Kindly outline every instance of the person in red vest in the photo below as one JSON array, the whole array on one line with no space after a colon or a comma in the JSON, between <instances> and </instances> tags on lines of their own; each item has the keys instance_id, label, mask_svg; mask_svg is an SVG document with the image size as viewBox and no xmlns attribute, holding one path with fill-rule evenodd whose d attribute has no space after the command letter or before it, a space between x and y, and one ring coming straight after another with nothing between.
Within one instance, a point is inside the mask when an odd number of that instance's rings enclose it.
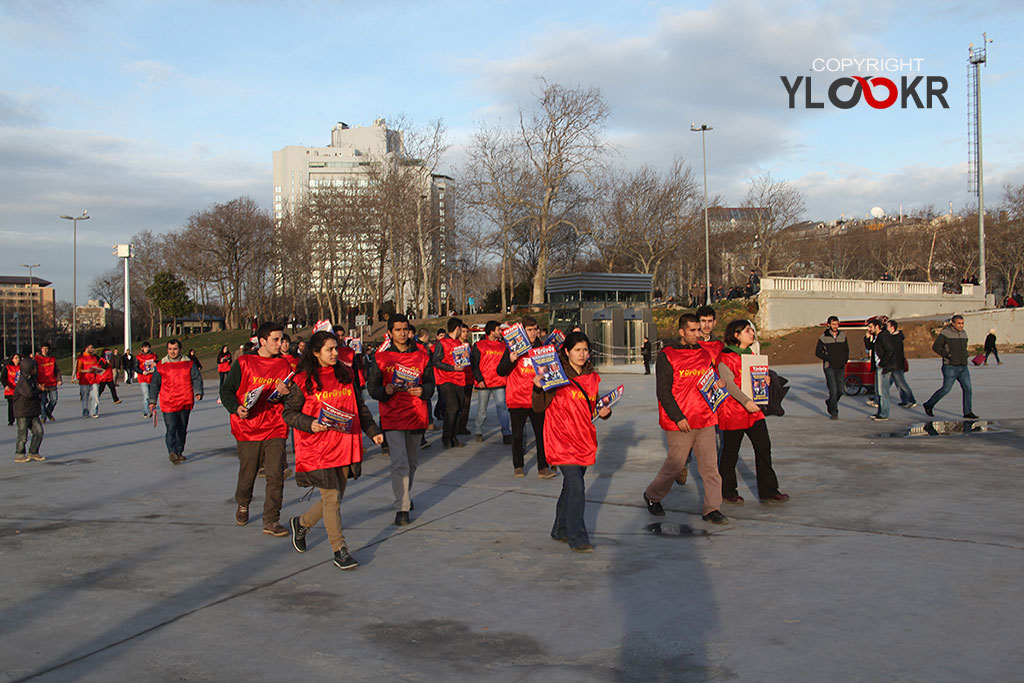
<instances>
[{"instance_id":1,"label":"person in red vest","mask_svg":"<svg viewBox=\"0 0 1024 683\"><path fill-rule=\"evenodd\" d=\"M190 414L195 402L203 398L203 384L199 369L182 351L180 342L176 339L172 339L167 342L167 354L155 367L150 388L150 402L148 409L156 426L156 406L158 401L165 425L165 441L170 462L177 465L187 460L183 453Z\"/></svg>"},{"instance_id":2,"label":"person in red vest","mask_svg":"<svg viewBox=\"0 0 1024 683\"><path fill-rule=\"evenodd\" d=\"M367 388L369 393L379 404L380 426L390 447L390 470L396 510L395 525L402 526L410 524L409 512L413 508L410 493L418 463L418 451L428 424L428 400L434 388L434 378L428 353L415 341L406 315L397 313L389 316L387 323L391 342L387 349L377 351L368 369Z\"/></svg>"},{"instance_id":3,"label":"person in red vest","mask_svg":"<svg viewBox=\"0 0 1024 683\"><path fill-rule=\"evenodd\" d=\"M217 359L217 368L219 376L219 381L218 394L223 387L226 378L232 367L232 357L228 345L224 344L218 354ZM222 402L218 396L218 403Z\"/></svg>"},{"instance_id":4,"label":"person in red vest","mask_svg":"<svg viewBox=\"0 0 1024 683\"><path fill-rule=\"evenodd\" d=\"M445 408L442 431L442 442L445 448L452 448L465 446L456 437L458 422L464 402L464 387L466 382L465 365L456 365L457 361L455 357L456 351L468 351L468 347L460 339L463 322L458 318L452 317L447 324L447 335L439 340L435 347L431 361L434 368L434 376L438 391L444 403Z\"/></svg>"},{"instance_id":5,"label":"person in red vest","mask_svg":"<svg viewBox=\"0 0 1024 683\"><path fill-rule=\"evenodd\" d=\"M570 384L545 392L541 387L540 378L535 377L531 398L533 411L545 414L544 431L548 462L558 467L562 475L562 489L556 507L556 513L551 535L556 541L567 542L572 550L583 553L593 552L584 520L585 504L585 489L584 476L587 468L595 463L597 447L596 429L593 422L595 411L603 420L611 416L609 406L596 411L600 379L590 363L590 341L582 331L568 334L558 354Z\"/></svg>"},{"instance_id":6,"label":"person in red vest","mask_svg":"<svg viewBox=\"0 0 1024 683\"><path fill-rule=\"evenodd\" d=\"M713 369L711 356L700 344L700 324L696 314L684 313L679 319L680 340L666 344L659 354L656 363L656 387L659 410L659 424L666 433L668 452L666 459L658 473L642 494L650 514L658 516L665 514L661 501L669 492L685 466L687 456L692 448L703 483L702 519L717 524L727 524L729 519L719 511L722 501L722 482L718 471L717 452L714 428L718 423L716 414L700 390L697 383Z\"/></svg>"},{"instance_id":7,"label":"person in red vest","mask_svg":"<svg viewBox=\"0 0 1024 683\"><path fill-rule=\"evenodd\" d=\"M103 390L109 388L114 405L122 403L117 394L115 380L114 369L115 365L113 355L109 349L104 349L99 355L99 360L102 371L98 377L97 383L98 387L98 396L102 396Z\"/></svg>"},{"instance_id":8,"label":"person in red vest","mask_svg":"<svg viewBox=\"0 0 1024 683\"><path fill-rule=\"evenodd\" d=\"M524 463L524 429L527 418L531 422L536 443L538 476L543 479L553 478L558 474L551 470L545 457L545 443L543 434L544 414L532 410L532 390L535 372L529 357L513 354L506 348L497 368L497 375L507 378L505 393L506 402L511 421L512 455L515 477L520 478L525 476ZM538 324L534 318L526 316L521 321L525 329L528 340L533 347L541 346Z\"/></svg>"},{"instance_id":9,"label":"person in red vest","mask_svg":"<svg viewBox=\"0 0 1024 683\"><path fill-rule=\"evenodd\" d=\"M41 421L55 421L53 414L58 398L58 387L63 384L61 373L55 359L51 354L51 348L49 342L42 342L39 353L33 357L37 365L38 379L39 384L42 388L41 393Z\"/></svg>"},{"instance_id":10,"label":"person in red vest","mask_svg":"<svg viewBox=\"0 0 1024 683\"><path fill-rule=\"evenodd\" d=\"M738 494L736 470L740 447L744 434L749 438L754 451L758 498L764 503L787 502L789 495L779 492L777 476L772 466L770 437L764 415L752 398L744 393L737 384L742 375L741 355L751 353L751 346L757 337L750 320L732 320L726 328L724 336L725 347L719 358L718 371L729 397L720 405L717 414L723 437L723 444L719 466L724 501L741 505L745 500Z\"/></svg>"},{"instance_id":11,"label":"person in red vest","mask_svg":"<svg viewBox=\"0 0 1024 683\"><path fill-rule=\"evenodd\" d=\"M282 382L291 371L291 365L280 353L283 325L266 321L256 330L260 345L256 353L240 356L232 365L219 391L220 401L230 415L230 430L236 440L239 466L235 495L236 507L235 522L241 526L248 522L255 481L262 464L265 470L266 489L262 520L263 533L280 537L288 535L288 530L280 524L280 512L283 501L283 477L287 428L283 420L280 402L289 392L289 387Z\"/></svg>"},{"instance_id":12,"label":"person in red vest","mask_svg":"<svg viewBox=\"0 0 1024 683\"><path fill-rule=\"evenodd\" d=\"M150 397L150 389L157 362L157 358L156 354L152 352L150 343L148 341L142 343L139 354L136 357L137 368L136 373L142 396L143 406L143 417L148 418L151 416L149 407L151 402Z\"/></svg>"},{"instance_id":13,"label":"person in red vest","mask_svg":"<svg viewBox=\"0 0 1024 683\"><path fill-rule=\"evenodd\" d=\"M3 372L3 384L4 396L8 405L8 426L14 426L15 422L13 407L14 393L15 388L20 375L21 355L15 352L4 365Z\"/></svg>"},{"instance_id":14,"label":"person in red vest","mask_svg":"<svg viewBox=\"0 0 1024 683\"><path fill-rule=\"evenodd\" d=\"M472 346L471 364L478 397L477 413L475 421L476 442L484 442L483 427L485 423L488 405L492 396L495 400L498 418L504 445L512 444L511 427L505 397L505 387L508 379L498 374L497 369L506 349L506 345L502 339L498 321L492 320L485 324L485 337Z\"/></svg>"},{"instance_id":15,"label":"person in red vest","mask_svg":"<svg viewBox=\"0 0 1024 683\"><path fill-rule=\"evenodd\" d=\"M340 502L348 480L360 477L363 451L361 432L367 433L378 446L383 442L383 435L363 401L359 384L351 368L338 361L338 340L331 332L319 331L313 334L300 361L294 383L284 402L283 419L295 431L296 469L296 483L303 487L317 487L321 497L303 514L290 520L293 547L301 553L306 551L306 536L310 528L322 519L332 551L334 565L344 570L358 568L358 563L349 551L344 537L340 509Z\"/></svg>"},{"instance_id":16,"label":"person in red vest","mask_svg":"<svg viewBox=\"0 0 1024 683\"><path fill-rule=\"evenodd\" d=\"M75 372L80 388L80 396L82 404L82 418L99 418L99 378L103 371L99 359L95 354L95 350L92 344L88 344L76 360Z\"/></svg>"}]
</instances>

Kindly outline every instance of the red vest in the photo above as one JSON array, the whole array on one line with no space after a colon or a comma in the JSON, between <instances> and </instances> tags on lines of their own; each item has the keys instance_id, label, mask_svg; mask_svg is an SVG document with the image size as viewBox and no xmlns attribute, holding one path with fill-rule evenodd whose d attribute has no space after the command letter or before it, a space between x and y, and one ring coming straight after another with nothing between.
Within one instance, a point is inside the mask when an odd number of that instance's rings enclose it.
<instances>
[{"instance_id":1,"label":"red vest","mask_svg":"<svg viewBox=\"0 0 1024 683\"><path fill-rule=\"evenodd\" d=\"M505 343L501 341L492 341L488 339L482 339L476 343L477 350L479 357L479 371L483 377L485 386L489 388L504 387L507 383L506 378L497 374L497 367L502 357L506 347Z\"/></svg>"},{"instance_id":2,"label":"red vest","mask_svg":"<svg viewBox=\"0 0 1024 683\"><path fill-rule=\"evenodd\" d=\"M161 362L156 366L161 378L159 401L161 412L169 413L192 409L194 405L194 398L191 375L193 365L188 359L177 362ZM156 399L150 396L150 402Z\"/></svg>"},{"instance_id":3,"label":"red vest","mask_svg":"<svg viewBox=\"0 0 1024 683\"><path fill-rule=\"evenodd\" d=\"M97 383L102 383L113 382L113 368L109 361L107 361L105 357L99 365L104 368L103 372L98 375Z\"/></svg>"},{"instance_id":4,"label":"red vest","mask_svg":"<svg viewBox=\"0 0 1024 683\"><path fill-rule=\"evenodd\" d=\"M356 415L352 423L352 433L329 430L315 434L297 429L293 431L295 442L296 470L302 472L345 466L362 461L362 435L353 384L340 384L335 376L333 367L320 368L320 377L324 388L318 392L314 382L312 394L305 395L306 373L299 373L295 378L294 387L303 392L305 397L302 413L317 419L323 402L332 406Z\"/></svg>"},{"instance_id":5,"label":"red vest","mask_svg":"<svg viewBox=\"0 0 1024 683\"><path fill-rule=\"evenodd\" d=\"M241 376L236 398L241 406L247 393L261 384L265 387L254 406L249 409L248 418L242 419L235 413L230 414L230 426L232 435L239 441L260 441L276 438L286 438L287 428L282 418L282 407L280 403L270 404L267 399L274 390L277 380L283 380L291 370L288 362L282 357L263 358L257 354L241 355L238 360Z\"/></svg>"},{"instance_id":6,"label":"red vest","mask_svg":"<svg viewBox=\"0 0 1024 683\"><path fill-rule=\"evenodd\" d=\"M137 380L142 383L152 383L152 371L147 374L146 369L147 361L151 361L154 368L157 361L157 355L151 352L149 353L141 353L136 356L136 360L138 365L137 372Z\"/></svg>"},{"instance_id":7,"label":"red vest","mask_svg":"<svg viewBox=\"0 0 1024 683\"><path fill-rule=\"evenodd\" d=\"M55 357L36 355L32 358L36 361L38 370L37 373L38 383L45 387L53 387L57 385L56 361Z\"/></svg>"},{"instance_id":8,"label":"red vest","mask_svg":"<svg viewBox=\"0 0 1024 683\"><path fill-rule=\"evenodd\" d=\"M78 380L80 385L87 385L100 383L99 374L92 372L88 372L90 369L99 367L99 361L97 357L83 352L79 357L77 365L78 375Z\"/></svg>"},{"instance_id":9,"label":"red vest","mask_svg":"<svg viewBox=\"0 0 1024 683\"><path fill-rule=\"evenodd\" d=\"M398 391L386 401L379 402L378 408L381 428L385 430L418 430L425 429L428 423L427 404L421 397L415 397L404 391ZM410 353L400 353L392 348L375 354L375 361L382 375L382 384L386 386L392 381L395 364L419 370L421 379L429 363L429 355L417 344Z\"/></svg>"},{"instance_id":10,"label":"red vest","mask_svg":"<svg viewBox=\"0 0 1024 683\"><path fill-rule=\"evenodd\" d=\"M545 453L548 463L552 465L572 465L589 466L595 463L597 446L596 429L592 419L592 408L596 403L598 396L600 376L595 372L574 378L579 387L572 383L557 389L553 401L546 410L543 429ZM586 393L580 391L581 386Z\"/></svg>"},{"instance_id":11,"label":"red vest","mask_svg":"<svg viewBox=\"0 0 1024 683\"><path fill-rule=\"evenodd\" d=\"M466 375L464 370L447 371L435 367L434 371L436 385L451 384L458 386L466 386ZM442 361L449 365L454 366L455 362L452 351L455 347L460 346L463 342L447 337L440 340L440 343L444 351Z\"/></svg>"},{"instance_id":12,"label":"red vest","mask_svg":"<svg viewBox=\"0 0 1024 683\"><path fill-rule=\"evenodd\" d=\"M218 359L217 369L219 373L226 373L230 371L232 359L230 354L225 354Z\"/></svg>"},{"instance_id":13,"label":"red vest","mask_svg":"<svg viewBox=\"0 0 1024 683\"><path fill-rule=\"evenodd\" d=\"M673 368L672 394L677 404L684 414L691 429L697 429L718 424L716 416L698 389L698 381L712 365L708 352L702 348L698 349L682 349L667 347L662 351ZM662 429L669 431L679 431L677 424L670 419L659 402L659 423Z\"/></svg>"},{"instance_id":14,"label":"red vest","mask_svg":"<svg viewBox=\"0 0 1024 683\"><path fill-rule=\"evenodd\" d=\"M507 378L506 389L506 404L508 408L531 408L533 384L535 373L533 365L528 355L523 355L517 359L515 366Z\"/></svg>"},{"instance_id":15,"label":"red vest","mask_svg":"<svg viewBox=\"0 0 1024 683\"><path fill-rule=\"evenodd\" d=\"M20 366L5 364L6 380L4 384L4 396L13 396L14 392L14 388L18 379L20 371Z\"/></svg>"},{"instance_id":16,"label":"red vest","mask_svg":"<svg viewBox=\"0 0 1024 683\"><path fill-rule=\"evenodd\" d=\"M744 430L750 428L758 421L764 419L764 415L760 410L755 413L750 413L733 396L728 396L719 407L717 414L719 424L722 430ZM741 355L734 352L722 352L718 362L727 366L735 376L737 385L741 387Z\"/></svg>"},{"instance_id":17,"label":"red vest","mask_svg":"<svg viewBox=\"0 0 1024 683\"><path fill-rule=\"evenodd\" d=\"M713 365L717 366L720 357L724 348L724 342L717 340L711 340L709 341L698 341L699 345L707 352L711 358Z\"/></svg>"}]
</instances>

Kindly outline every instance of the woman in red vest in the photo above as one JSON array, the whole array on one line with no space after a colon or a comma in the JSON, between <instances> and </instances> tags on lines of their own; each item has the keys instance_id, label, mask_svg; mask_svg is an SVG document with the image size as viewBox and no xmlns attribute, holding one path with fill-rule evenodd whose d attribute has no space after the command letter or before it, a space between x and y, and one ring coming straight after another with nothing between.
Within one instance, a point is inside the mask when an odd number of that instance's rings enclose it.
<instances>
[{"instance_id":1,"label":"woman in red vest","mask_svg":"<svg viewBox=\"0 0 1024 683\"><path fill-rule=\"evenodd\" d=\"M332 333L321 331L313 335L298 365L292 389L285 399L283 419L294 431L297 485L305 487L317 486L321 497L302 515L291 519L292 544L299 553L306 550L305 537L309 529L322 519L334 554L334 564L341 569L352 569L358 566L347 547L343 533L340 510L340 503L348 479L355 479L361 474L362 448L361 430L370 436L378 446L383 442L383 435L363 401L359 384L352 369L339 361L338 340Z\"/></svg>"},{"instance_id":2,"label":"woman in red vest","mask_svg":"<svg viewBox=\"0 0 1024 683\"><path fill-rule=\"evenodd\" d=\"M610 417L612 411L607 406L596 412L600 378L590 364L590 341L583 332L573 332L567 336L558 356L571 383L546 393L541 389L540 379L535 377L532 398L533 411L546 414L543 426L547 461L561 472L563 480L562 490L556 506L556 515L551 535L555 540L568 543L574 551L584 553L594 552L584 522L585 498L584 475L587 467L595 464L597 445L596 429L593 422L595 414L603 419Z\"/></svg>"},{"instance_id":3,"label":"woman in red vest","mask_svg":"<svg viewBox=\"0 0 1024 683\"><path fill-rule=\"evenodd\" d=\"M21 359L20 354L14 353L4 366L2 375L4 395L7 401L8 407L8 426L13 426L15 421L14 419L13 406L14 390L19 376Z\"/></svg>"},{"instance_id":4,"label":"woman in red vest","mask_svg":"<svg viewBox=\"0 0 1024 683\"><path fill-rule=\"evenodd\" d=\"M227 345L223 345L217 357L217 368L219 375L219 381L218 394L223 386L225 379L230 371L232 363L232 356ZM221 399L218 397L218 403L221 403Z\"/></svg>"},{"instance_id":5,"label":"woman in red vest","mask_svg":"<svg viewBox=\"0 0 1024 683\"><path fill-rule=\"evenodd\" d=\"M725 501L741 505L744 501L737 491L736 467L741 443L744 435L749 438L754 450L758 498L763 502L786 502L790 496L779 491L777 476L772 467L770 438L764 415L756 403L739 388L742 371L741 355L751 354L751 346L756 338L756 333L749 320L734 320L727 326L724 337L725 346L718 360L718 373L729 395L719 407L717 414L719 425L722 431L722 447L719 470L722 480L722 494Z\"/></svg>"},{"instance_id":6,"label":"woman in red vest","mask_svg":"<svg viewBox=\"0 0 1024 683\"><path fill-rule=\"evenodd\" d=\"M109 388L114 405L121 403L116 390L115 374L112 352L108 349L104 349L99 356L99 363L102 371L98 376L96 383L99 385L98 392L98 396L102 396L103 390Z\"/></svg>"}]
</instances>

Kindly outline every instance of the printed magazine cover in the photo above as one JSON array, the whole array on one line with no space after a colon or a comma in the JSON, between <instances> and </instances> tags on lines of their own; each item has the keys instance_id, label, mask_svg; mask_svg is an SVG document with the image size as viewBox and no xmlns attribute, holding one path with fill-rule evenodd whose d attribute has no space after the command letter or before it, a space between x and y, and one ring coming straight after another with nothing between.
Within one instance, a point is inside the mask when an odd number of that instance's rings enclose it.
<instances>
[{"instance_id":1,"label":"printed magazine cover","mask_svg":"<svg viewBox=\"0 0 1024 683\"><path fill-rule=\"evenodd\" d=\"M293 370L284 379L280 380L286 385L289 385L297 372ZM278 399L280 395L276 388L272 392L267 399L269 401Z\"/></svg>"},{"instance_id":2,"label":"printed magazine cover","mask_svg":"<svg viewBox=\"0 0 1024 683\"><path fill-rule=\"evenodd\" d=\"M764 355L746 354L741 356L741 370L742 374L740 388L742 392L749 396L760 405L767 405L769 388L768 381L768 357Z\"/></svg>"},{"instance_id":3,"label":"printed magazine cover","mask_svg":"<svg viewBox=\"0 0 1024 683\"><path fill-rule=\"evenodd\" d=\"M344 341L347 346L353 350L355 354L362 354L363 350L362 339L358 337L345 337Z\"/></svg>"},{"instance_id":4,"label":"printed magazine cover","mask_svg":"<svg viewBox=\"0 0 1024 683\"><path fill-rule=\"evenodd\" d=\"M326 403L322 403L318 417L318 421L333 430L340 431L346 433L352 433L355 415Z\"/></svg>"},{"instance_id":5,"label":"printed magazine cover","mask_svg":"<svg viewBox=\"0 0 1024 683\"><path fill-rule=\"evenodd\" d=\"M529 352L529 357L536 374L540 379L542 389L546 391L563 386L568 385L569 381L565 373L554 346L548 346L536 347Z\"/></svg>"},{"instance_id":6,"label":"printed magazine cover","mask_svg":"<svg viewBox=\"0 0 1024 683\"><path fill-rule=\"evenodd\" d=\"M325 319L317 322L313 328L312 334L319 331L332 332L333 329L331 321L329 319Z\"/></svg>"},{"instance_id":7,"label":"printed magazine cover","mask_svg":"<svg viewBox=\"0 0 1024 683\"><path fill-rule=\"evenodd\" d=\"M523 325L517 322L502 330L502 334L511 353L521 356L530 351L530 344Z\"/></svg>"},{"instance_id":8,"label":"printed magazine cover","mask_svg":"<svg viewBox=\"0 0 1024 683\"><path fill-rule=\"evenodd\" d=\"M470 366L470 347L468 343L463 343L453 348L452 352L454 361L454 367L458 370L464 369Z\"/></svg>"},{"instance_id":9,"label":"printed magazine cover","mask_svg":"<svg viewBox=\"0 0 1024 683\"><path fill-rule=\"evenodd\" d=\"M383 338L383 342L377 347L376 352L382 352L388 350L391 346L391 339L389 334L385 332Z\"/></svg>"},{"instance_id":10,"label":"printed magazine cover","mask_svg":"<svg viewBox=\"0 0 1024 683\"><path fill-rule=\"evenodd\" d=\"M624 385L620 385L613 390L599 397L596 403L595 410L595 414L592 419L595 420L598 418L597 412L606 407L610 408L621 399L624 393Z\"/></svg>"},{"instance_id":11,"label":"printed magazine cover","mask_svg":"<svg viewBox=\"0 0 1024 683\"><path fill-rule=\"evenodd\" d=\"M155 371L156 363L156 359L146 359L143 364L144 374L151 374Z\"/></svg>"},{"instance_id":12,"label":"printed magazine cover","mask_svg":"<svg viewBox=\"0 0 1024 683\"><path fill-rule=\"evenodd\" d=\"M712 411L717 411L718 407L725 401L727 395L723 389L717 387L715 384L719 379L713 369L709 367L705 374L698 380L698 389L708 404Z\"/></svg>"},{"instance_id":13,"label":"printed magazine cover","mask_svg":"<svg viewBox=\"0 0 1024 683\"><path fill-rule=\"evenodd\" d=\"M413 387L419 386L421 382L421 376L417 369L404 366L400 364L395 364L391 383L399 390L406 390Z\"/></svg>"},{"instance_id":14,"label":"printed magazine cover","mask_svg":"<svg viewBox=\"0 0 1024 683\"><path fill-rule=\"evenodd\" d=\"M546 338L543 343L545 345L552 345L559 349L565 341L565 335L561 330L555 329Z\"/></svg>"},{"instance_id":15,"label":"printed magazine cover","mask_svg":"<svg viewBox=\"0 0 1024 683\"><path fill-rule=\"evenodd\" d=\"M264 390L267 385L259 384L247 392L242 402L243 407L251 411L257 403Z\"/></svg>"}]
</instances>

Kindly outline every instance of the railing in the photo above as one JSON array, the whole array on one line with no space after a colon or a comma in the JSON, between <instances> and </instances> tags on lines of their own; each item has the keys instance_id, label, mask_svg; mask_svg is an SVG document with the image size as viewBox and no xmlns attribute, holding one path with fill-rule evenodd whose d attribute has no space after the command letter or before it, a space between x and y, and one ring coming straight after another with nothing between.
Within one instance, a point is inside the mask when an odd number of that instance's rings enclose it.
<instances>
[{"instance_id":1,"label":"railing","mask_svg":"<svg viewBox=\"0 0 1024 683\"><path fill-rule=\"evenodd\" d=\"M845 294L919 295L942 296L942 283L891 281L875 281L817 278L773 277L763 277L761 281L761 291L815 292ZM964 285L962 294L973 295L973 286Z\"/></svg>"}]
</instances>

